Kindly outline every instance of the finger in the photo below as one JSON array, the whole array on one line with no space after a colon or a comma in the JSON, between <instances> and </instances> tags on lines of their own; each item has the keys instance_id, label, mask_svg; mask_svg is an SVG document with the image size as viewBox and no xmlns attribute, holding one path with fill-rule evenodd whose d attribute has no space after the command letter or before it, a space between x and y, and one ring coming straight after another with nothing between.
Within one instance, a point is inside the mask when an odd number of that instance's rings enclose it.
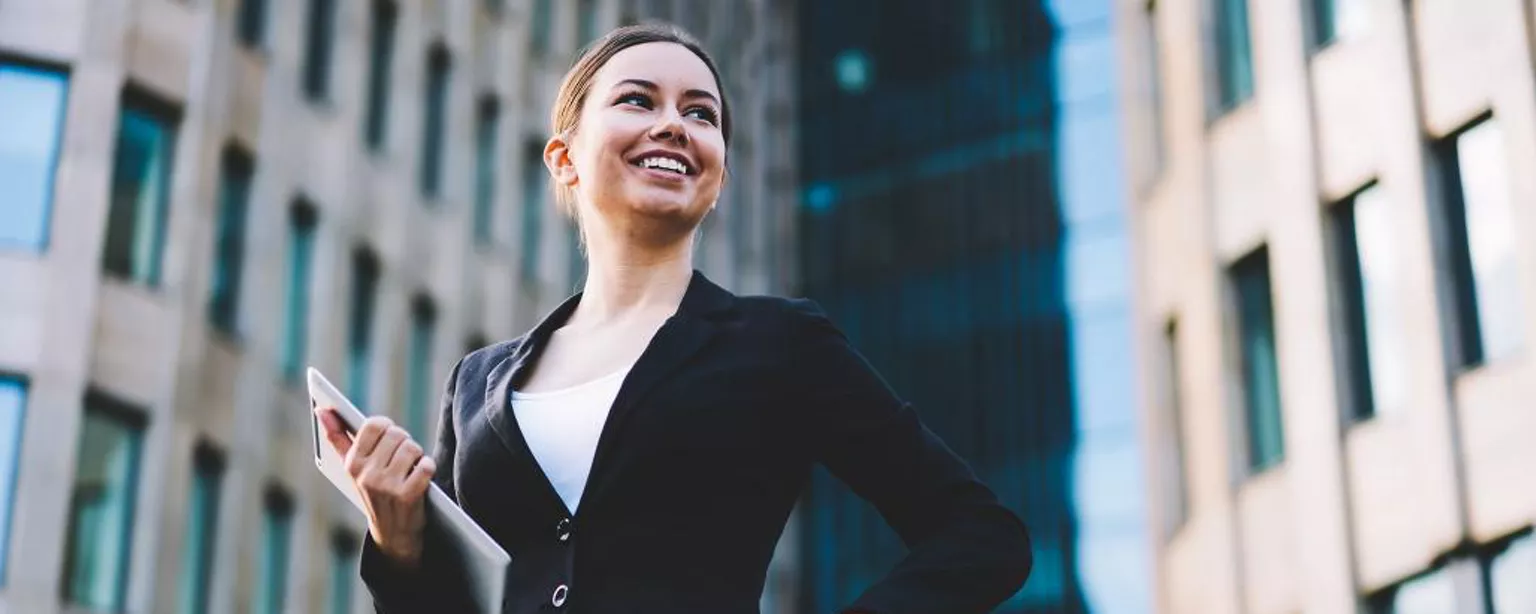
<instances>
[{"instance_id":1,"label":"finger","mask_svg":"<svg viewBox=\"0 0 1536 614\"><path fill-rule=\"evenodd\" d=\"M387 466L387 472L405 477L423 455L423 451L419 444L407 437L397 448Z\"/></svg>"},{"instance_id":2,"label":"finger","mask_svg":"<svg viewBox=\"0 0 1536 614\"><path fill-rule=\"evenodd\" d=\"M436 471L435 460L429 456L422 456L405 480L406 491L414 495L425 491Z\"/></svg>"},{"instance_id":3,"label":"finger","mask_svg":"<svg viewBox=\"0 0 1536 614\"><path fill-rule=\"evenodd\" d=\"M353 444L360 456L372 456L382 437L390 428L394 426L392 421L382 416L374 416L366 419L358 431Z\"/></svg>"},{"instance_id":4,"label":"finger","mask_svg":"<svg viewBox=\"0 0 1536 614\"><path fill-rule=\"evenodd\" d=\"M387 473L391 460L402 443L408 439L405 431L398 427L390 427L382 436L374 450L369 456L369 465L381 471Z\"/></svg>"},{"instance_id":5,"label":"finger","mask_svg":"<svg viewBox=\"0 0 1536 614\"><path fill-rule=\"evenodd\" d=\"M352 447L352 437L347 432L344 424L334 409L330 408L321 408L317 410L317 414L328 441L339 456L345 457Z\"/></svg>"}]
</instances>

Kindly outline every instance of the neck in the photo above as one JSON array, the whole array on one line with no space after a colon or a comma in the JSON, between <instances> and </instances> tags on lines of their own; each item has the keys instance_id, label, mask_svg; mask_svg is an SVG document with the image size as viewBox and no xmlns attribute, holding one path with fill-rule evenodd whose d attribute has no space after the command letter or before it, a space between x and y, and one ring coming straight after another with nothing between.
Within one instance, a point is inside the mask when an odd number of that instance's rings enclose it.
<instances>
[{"instance_id":1,"label":"neck","mask_svg":"<svg viewBox=\"0 0 1536 614\"><path fill-rule=\"evenodd\" d=\"M588 245L588 268L582 298L565 325L569 328L585 328L599 326L636 317L671 316L681 303L693 274L692 255L692 233L675 243L664 245L646 245L598 237Z\"/></svg>"}]
</instances>

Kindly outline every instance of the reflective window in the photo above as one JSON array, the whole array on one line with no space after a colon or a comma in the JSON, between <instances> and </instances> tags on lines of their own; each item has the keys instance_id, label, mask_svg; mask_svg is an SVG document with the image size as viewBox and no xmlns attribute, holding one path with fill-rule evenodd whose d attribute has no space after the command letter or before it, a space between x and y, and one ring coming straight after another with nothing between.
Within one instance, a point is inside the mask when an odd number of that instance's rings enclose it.
<instances>
[{"instance_id":1,"label":"reflective window","mask_svg":"<svg viewBox=\"0 0 1536 614\"><path fill-rule=\"evenodd\" d=\"M597 4L595 0L578 0L577 7L577 45L585 46L595 40L599 34L597 27Z\"/></svg>"},{"instance_id":2,"label":"reflective window","mask_svg":"<svg viewBox=\"0 0 1536 614\"><path fill-rule=\"evenodd\" d=\"M359 540L347 531L339 530L332 536L329 602L329 611L333 614L349 614L352 610L352 600L353 590L358 577Z\"/></svg>"},{"instance_id":3,"label":"reflective window","mask_svg":"<svg viewBox=\"0 0 1536 614\"><path fill-rule=\"evenodd\" d=\"M498 160L497 151L497 132L499 128L499 106L494 97L488 97L482 100L478 111L476 131L475 184L475 193L473 223L473 234L477 242L483 245L491 243L493 239L493 217L496 200L496 177Z\"/></svg>"},{"instance_id":4,"label":"reflective window","mask_svg":"<svg viewBox=\"0 0 1536 614\"><path fill-rule=\"evenodd\" d=\"M1247 431L1248 466L1256 474L1283 461L1284 449L1276 342L1273 320L1271 282L1266 248L1261 248L1232 265L1230 273L1236 299L1236 324L1244 403L1243 423Z\"/></svg>"},{"instance_id":5,"label":"reflective window","mask_svg":"<svg viewBox=\"0 0 1536 614\"><path fill-rule=\"evenodd\" d=\"M120 114L112 175L107 233L103 254L103 265L106 272L131 281L153 286L159 284L167 220L176 133L175 120L170 113L155 105L133 102L131 97Z\"/></svg>"},{"instance_id":6,"label":"reflective window","mask_svg":"<svg viewBox=\"0 0 1536 614\"><path fill-rule=\"evenodd\" d=\"M1409 402L1407 350L1403 345L1403 327L1394 297L1400 292L1402 275L1394 224L1394 210L1380 187L1372 186L1334 207L1331 211L1335 277L1347 369L1340 381L1345 386L1349 405L1346 409L1352 420L1364 420L1380 413L1397 413Z\"/></svg>"},{"instance_id":7,"label":"reflective window","mask_svg":"<svg viewBox=\"0 0 1536 614\"><path fill-rule=\"evenodd\" d=\"M310 0L303 71L303 90L306 96L312 100L325 99L328 93L334 43L336 15L336 0Z\"/></svg>"},{"instance_id":8,"label":"reflective window","mask_svg":"<svg viewBox=\"0 0 1536 614\"><path fill-rule=\"evenodd\" d=\"M553 11L552 0L532 0L531 16L529 25L530 33L530 44L532 51L535 55L541 55L549 52L550 40L550 30L552 26Z\"/></svg>"},{"instance_id":9,"label":"reflective window","mask_svg":"<svg viewBox=\"0 0 1536 614\"><path fill-rule=\"evenodd\" d=\"M439 196L441 192L445 124L449 86L450 59L446 50L440 46L434 46L429 56L424 109L422 153L420 171L420 187L423 195L429 197Z\"/></svg>"},{"instance_id":10,"label":"reflective window","mask_svg":"<svg viewBox=\"0 0 1536 614\"><path fill-rule=\"evenodd\" d=\"M374 0L371 18L372 30L370 42L364 133L367 146L374 151L382 149L386 139L389 108L389 99L394 41L397 23L398 10L394 0Z\"/></svg>"},{"instance_id":11,"label":"reflective window","mask_svg":"<svg viewBox=\"0 0 1536 614\"><path fill-rule=\"evenodd\" d=\"M315 244L317 219L313 206L303 201L297 201L290 210L290 228L287 259L288 265L281 367L283 374L291 381L297 379L303 370L307 352L308 316L309 299Z\"/></svg>"},{"instance_id":12,"label":"reflective window","mask_svg":"<svg viewBox=\"0 0 1536 614\"><path fill-rule=\"evenodd\" d=\"M1338 40L1349 40L1362 35L1369 28L1369 7L1364 0L1306 0L1305 9L1306 11L1309 47L1314 51L1325 47Z\"/></svg>"},{"instance_id":13,"label":"reflective window","mask_svg":"<svg viewBox=\"0 0 1536 614\"><path fill-rule=\"evenodd\" d=\"M26 383L15 379L0 377L0 583L7 577L10 527L15 485L21 434L27 398Z\"/></svg>"},{"instance_id":14,"label":"reflective window","mask_svg":"<svg viewBox=\"0 0 1536 614\"><path fill-rule=\"evenodd\" d=\"M194 454L193 476L189 498L186 532L182 555L182 570L180 577L179 611L185 614L201 614L208 611L219 513L219 500L224 469L223 454L207 446L199 446Z\"/></svg>"},{"instance_id":15,"label":"reflective window","mask_svg":"<svg viewBox=\"0 0 1536 614\"><path fill-rule=\"evenodd\" d=\"M353 254L351 296L347 349L348 397L360 408L368 408L368 394L370 383L373 322L377 298L380 269L376 257L365 249L359 249Z\"/></svg>"},{"instance_id":16,"label":"reflective window","mask_svg":"<svg viewBox=\"0 0 1536 614\"><path fill-rule=\"evenodd\" d=\"M1461 340L1461 363L1465 366L1497 361L1515 354L1524 344L1525 324L1517 248L1519 239L1510 191L1511 181L1501 128L1494 117L1470 126L1440 146L1439 151L1446 181L1445 216L1450 237L1450 247Z\"/></svg>"},{"instance_id":17,"label":"reflective window","mask_svg":"<svg viewBox=\"0 0 1536 614\"><path fill-rule=\"evenodd\" d=\"M236 25L237 35L240 42L250 47L257 47L261 45L265 29L267 0L241 0Z\"/></svg>"},{"instance_id":18,"label":"reflective window","mask_svg":"<svg viewBox=\"0 0 1536 614\"><path fill-rule=\"evenodd\" d=\"M1451 567L1447 567L1406 582L1396 589L1389 612L1393 614L1444 614L1458 611L1457 602L1457 587Z\"/></svg>"},{"instance_id":19,"label":"reflective window","mask_svg":"<svg viewBox=\"0 0 1536 614\"><path fill-rule=\"evenodd\" d=\"M430 299L424 296L418 296L413 305L409 349L409 361L407 377L407 413L404 426L417 441L429 441L428 423L432 413L433 388L432 363L434 331L436 318L436 308Z\"/></svg>"},{"instance_id":20,"label":"reflective window","mask_svg":"<svg viewBox=\"0 0 1536 614\"><path fill-rule=\"evenodd\" d=\"M81 426L78 454L70 503L69 526L65 554L64 595L70 604L97 610L120 611L124 609L129 568L134 512L143 433L142 419L132 410L104 400L88 400Z\"/></svg>"},{"instance_id":21,"label":"reflective window","mask_svg":"<svg viewBox=\"0 0 1536 614\"><path fill-rule=\"evenodd\" d=\"M543 143L534 141L528 144L524 159L522 213L521 226L520 273L525 283L535 283L538 279L538 260L542 230L542 217L547 189L548 174L543 159Z\"/></svg>"},{"instance_id":22,"label":"reflective window","mask_svg":"<svg viewBox=\"0 0 1536 614\"><path fill-rule=\"evenodd\" d=\"M285 611L293 518L293 502L286 493L274 488L266 492L263 518L262 537L258 572L259 577L255 594L255 606L253 610L256 614L281 614Z\"/></svg>"},{"instance_id":23,"label":"reflective window","mask_svg":"<svg viewBox=\"0 0 1536 614\"><path fill-rule=\"evenodd\" d=\"M1254 90L1254 79L1252 63L1247 0L1211 0L1214 4L1212 15L1216 72L1216 114L1224 113L1250 98Z\"/></svg>"},{"instance_id":24,"label":"reflective window","mask_svg":"<svg viewBox=\"0 0 1536 614\"><path fill-rule=\"evenodd\" d=\"M21 65L0 63L0 193L6 194L6 205L0 208L0 249L17 249L41 252L47 246L55 169L58 158L67 96L68 76L61 72Z\"/></svg>"},{"instance_id":25,"label":"reflective window","mask_svg":"<svg viewBox=\"0 0 1536 614\"><path fill-rule=\"evenodd\" d=\"M232 148L225 151L222 163L219 191L219 209L216 229L215 260L212 272L209 311L210 320L217 328L232 333L236 333L245 247L245 231L248 205L253 177L253 163L248 153Z\"/></svg>"},{"instance_id":26,"label":"reflective window","mask_svg":"<svg viewBox=\"0 0 1536 614\"><path fill-rule=\"evenodd\" d=\"M1510 542L1506 549L1493 559L1489 567L1490 600L1493 605L1493 614L1516 614L1536 611L1536 538L1528 534Z\"/></svg>"}]
</instances>

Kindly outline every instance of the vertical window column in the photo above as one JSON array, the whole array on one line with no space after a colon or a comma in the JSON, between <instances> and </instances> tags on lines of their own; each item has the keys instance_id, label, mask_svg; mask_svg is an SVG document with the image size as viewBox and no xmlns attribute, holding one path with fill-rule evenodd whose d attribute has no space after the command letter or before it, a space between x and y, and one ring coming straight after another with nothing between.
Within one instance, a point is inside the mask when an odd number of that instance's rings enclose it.
<instances>
[{"instance_id":1,"label":"vertical window column","mask_svg":"<svg viewBox=\"0 0 1536 614\"><path fill-rule=\"evenodd\" d=\"M249 153L231 146L224 153L221 164L221 177L219 191L219 210L216 229L215 260L212 273L209 312L210 321L216 328L231 334L238 333L238 313L245 252L245 231L248 205L254 172L254 164Z\"/></svg>"},{"instance_id":2,"label":"vertical window column","mask_svg":"<svg viewBox=\"0 0 1536 614\"><path fill-rule=\"evenodd\" d=\"M431 299L425 296L419 296L413 301L407 382L407 414L405 418L405 427L417 441L429 441L428 423L432 413L433 397L432 363L434 334L437 316L436 309Z\"/></svg>"},{"instance_id":3,"label":"vertical window column","mask_svg":"<svg viewBox=\"0 0 1536 614\"><path fill-rule=\"evenodd\" d=\"M310 0L303 71L302 76L304 93L310 100L319 101L324 100L329 94L329 82L334 44L336 13L336 0Z\"/></svg>"},{"instance_id":4,"label":"vertical window column","mask_svg":"<svg viewBox=\"0 0 1536 614\"><path fill-rule=\"evenodd\" d=\"M499 104L493 96L485 96L479 105L476 124L476 152L474 172L475 196L472 234L479 245L489 245L493 239L493 220L496 201L496 178L498 159L497 153L499 122Z\"/></svg>"},{"instance_id":5,"label":"vertical window column","mask_svg":"<svg viewBox=\"0 0 1536 614\"><path fill-rule=\"evenodd\" d=\"M257 614L282 614L285 610L294 508L292 497L278 487L270 487L265 494L259 575L253 611Z\"/></svg>"},{"instance_id":6,"label":"vertical window column","mask_svg":"<svg viewBox=\"0 0 1536 614\"><path fill-rule=\"evenodd\" d=\"M545 197L548 189L548 173L543 160L544 144L538 141L530 141L526 147L523 164L523 196L521 222L520 276L525 284L535 284L539 278L538 273L543 210L546 205Z\"/></svg>"},{"instance_id":7,"label":"vertical window column","mask_svg":"<svg viewBox=\"0 0 1536 614\"><path fill-rule=\"evenodd\" d=\"M70 500L63 584L65 599L69 604L97 610L122 611L125 607L144 425L143 412L95 395L87 399L78 442L78 453Z\"/></svg>"},{"instance_id":8,"label":"vertical window column","mask_svg":"<svg viewBox=\"0 0 1536 614\"><path fill-rule=\"evenodd\" d=\"M393 0L374 0L372 8L372 24L364 117L364 138L368 148L375 151L382 150L386 141L389 111L389 100L394 42L399 10Z\"/></svg>"},{"instance_id":9,"label":"vertical window column","mask_svg":"<svg viewBox=\"0 0 1536 614\"><path fill-rule=\"evenodd\" d=\"M288 264L286 295L284 310L284 335L282 343L281 370L287 380L296 381L303 370L307 354L309 299L316 236L317 216L314 206L300 199L290 208L290 229L287 258Z\"/></svg>"},{"instance_id":10,"label":"vertical window column","mask_svg":"<svg viewBox=\"0 0 1536 614\"><path fill-rule=\"evenodd\" d=\"M1210 0L1214 3L1212 20L1216 69L1216 86L1215 115L1221 115L1252 97L1254 90L1254 80L1247 0Z\"/></svg>"},{"instance_id":11,"label":"vertical window column","mask_svg":"<svg viewBox=\"0 0 1536 614\"><path fill-rule=\"evenodd\" d=\"M367 408L369 401L373 323L379 283L380 267L376 257L364 247L353 254L349 328L347 351L348 397L361 408Z\"/></svg>"},{"instance_id":12,"label":"vertical window column","mask_svg":"<svg viewBox=\"0 0 1536 614\"><path fill-rule=\"evenodd\" d=\"M451 63L447 50L440 45L435 45L429 54L427 81L424 105L423 135L420 174L420 188L423 195L429 199L442 196L442 173L447 110L449 93L449 82Z\"/></svg>"},{"instance_id":13,"label":"vertical window column","mask_svg":"<svg viewBox=\"0 0 1536 614\"><path fill-rule=\"evenodd\" d=\"M9 565L9 552L10 522L14 506L16 477L19 460L20 442L27 399L27 383L15 378L0 377L0 586L4 583Z\"/></svg>"},{"instance_id":14,"label":"vertical window column","mask_svg":"<svg viewBox=\"0 0 1536 614\"><path fill-rule=\"evenodd\" d=\"M39 253L45 250L48 243L55 171L58 162L69 78L64 72L21 64L0 62L0 97L4 110L0 115L0 194L5 194L5 204L0 207L0 250L17 249Z\"/></svg>"},{"instance_id":15,"label":"vertical window column","mask_svg":"<svg viewBox=\"0 0 1536 614\"><path fill-rule=\"evenodd\" d=\"M189 498L186 534L182 555L182 568L180 579L179 611L185 614L202 614L208 612L219 514L219 502L225 465L224 454L206 444L199 444L193 454L193 476Z\"/></svg>"},{"instance_id":16,"label":"vertical window column","mask_svg":"<svg viewBox=\"0 0 1536 614\"><path fill-rule=\"evenodd\" d=\"M106 272L132 282L155 286L159 284L165 242L176 134L177 114L171 107L130 91L125 93L115 145L106 239L103 251L103 267Z\"/></svg>"},{"instance_id":17,"label":"vertical window column","mask_svg":"<svg viewBox=\"0 0 1536 614\"><path fill-rule=\"evenodd\" d=\"M1236 298L1236 326L1238 337L1237 347L1241 368L1244 415L1240 417L1247 431L1247 466L1251 473L1260 473L1283 462L1284 444L1276 337L1273 320L1273 303L1267 249L1261 248L1233 265L1229 273Z\"/></svg>"}]
</instances>

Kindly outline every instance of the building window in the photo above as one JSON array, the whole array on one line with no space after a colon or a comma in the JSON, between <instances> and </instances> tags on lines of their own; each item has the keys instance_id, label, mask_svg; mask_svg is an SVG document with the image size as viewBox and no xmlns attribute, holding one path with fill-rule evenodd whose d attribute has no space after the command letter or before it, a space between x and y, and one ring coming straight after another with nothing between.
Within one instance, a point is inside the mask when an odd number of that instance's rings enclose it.
<instances>
[{"instance_id":1,"label":"building window","mask_svg":"<svg viewBox=\"0 0 1536 614\"><path fill-rule=\"evenodd\" d=\"M120 116L114 155L107 231L103 254L103 267L106 272L127 280L152 286L159 285L166 229L176 135L176 114L167 106L130 92L125 94L125 102Z\"/></svg>"},{"instance_id":2,"label":"building window","mask_svg":"<svg viewBox=\"0 0 1536 614\"><path fill-rule=\"evenodd\" d=\"M1271 282L1266 248L1261 248L1233 265L1229 273L1236 300L1236 323L1244 414L1241 418L1247 431L1247 466L1252 473L1257 473L1281 463L1284 455L1282 418L1275 332L1273 321Z\"/></svg>"},{"instance_id":3,"label":"building window","mask_svg":"<svg viewBox=\"0 0 1536 614\"><path fill-rule=\"evenodd\" d=\"M538 272L543 209L546 205L544 198L547 192L548 173L545 167L543 157L544 144L534 140L528 144L524 157L522 218L521 219L520 273L524 282L531 284L538 280Z\"/></svg>"},{"instance_id":4,"label":"building window","mask_svg":"<svg viewBox=\"0 0 1536 614\"><path fill-rule=\"evenodd\" d=\"M426 96L424 107L424 128L420 174L420 186L423 195L429 198L440 196L441 191L445 121L449 84L450 59L447 50L437 44L429 54Z\"/></svg>"},{"instance_id":5,"label":"building window","mask_svg":"<svg viewBox=\"0 0 1536 614\"><path fill-rule=\"evenodd\" d=\"M493 214L496 201L496 189L495 178L497 170L497 134L499 127L499 105L494 97L488 96L481 101L478 109L476 127L475 192L473 224L473 236L478 244L489 245L493 239Z\"/></svg>"},{"instance_id":6,"label":"building window","mask_svg":"<svg viewBox=\"0 0 1536 614\"><path fill-rule=\"evenodd\" d=\"M1163 497L1165 501L1163 535L1165 539L1171 538L1184 523L1188 516L1188 494L1183 433L1183 411L1181 389L1181 373L1178 346L1178 327L1176 321L1170 321L1163 330L1160 340L1160 359L1158 363L1161 367L1159 396L1162 420L1162 440L1157 448L1162 478L1159 482L1169 486Z\"/></svg>"},{"instance_id":7,"label":"building window","mask_svg":"<svg viewBox=\"0 0 1536 614\"><path fill-rule=\"evenodd\" d=\"M69 77L62 72L20 64L0 63L0 100L4 100L4 112L0 114L0 193L5 194L6 204L0 208L0 249L17 249L41 253L48 243L53 187L60 146Z\"/></svg>"},{"instance_id":8,"label":"building window","mask_svg":"<svg viewBox=\"0 0 1536 614\"><path fill-rule=\"evenodd\" d=\"M301 200L295 203L290 210L290 233L288 247L288 269L284 321L281 371L289 381L296 381L303 369L307 352L308 318L309 297L316 237L317 215L313 206Z\"/></svg>"},{"instance_id":9,"label":"building window","mask_svg":"<svg viewBox=\"0 0 1536 614\"><path fill-rule=\"evenodd\" d=\"M265 495L260 562L259 572L260 576L255 595L255 607L253 611L258 614L281 614L285 609L294 507L291 497L281 489L270 487Z\"/></svg>"},{"instance_id":10,"label":"building window","mask_svg":"<svg viewBox=\"0 0 1536 614\"><path fill-rule=\"evenodd\" d=\"M251 48L260 47L265 33L267 0L241 0L238 11L236 27L238 40L244 45Z\"/></svg>"},{"instance_id":11,"label":"building window","mask_svg":"<svg viewBox=\"0 0 1536 614\"><path fill-rule=\"evenodd\" d=\"M358 573L357 569L360 543L357 537L345 530L337 530L333 535L331 547L331 563L329 612L333 614L349 614L352 610L352 596Z\"/></svg>"},{"instance_id":12,"label":"building window","mask_svg":"<svg viewBox=\"0 0 1536 614\"><path fill-rule=\"evenodd\" d=\"M16 378L0 377L0 584L7 577L10 527L10 521L14 506L16 474L19 458L20 442L27 397L27 388L24 382Z\"/></svg>"},{"instance_id":13,"label":"building window","mask_svg":"<svg viewBox=\"0 0 1536 614\"><path fill-rule=\"evenodd\" d=\"M597 24L599 19L596 0L578 0L577 7L577 39L578 45L586 46L597 38L598 34Z\"/></svg>"},{"instance_id":14,"label":"building window","mask_svg":"<svg viewBox=\"0 0 1536 614\"><path fill-rule=\"evenodd\" d=\"M179 611L185 614L202 614L208 611L219 513L219 503L225 460L221 452L205 444L200 444L193 453L193 477L189 496L188 515L185 527L187 532L182 555L182 570L180 581Z\"/></svg>"},{"instance_id":15,"label":"building window","mask_svg":"<svg viewBox=\"0 0 1536 614\"><path fill-rule=\"evenodd\" d=\"M125 603L144 424L141 412L95 396L87 400L80 433L78 454L71 495L63 592L68 603L94 610L123 611Z\"/></svg>"},{"instance_id":16,"label":"building window","mask_svg":"<svg viewBox=\"0 0 1536 614\"><path fill-rule=\"evenodd\" d=\"M238 148L232 147L225 150L221 163L221 176L219 190L219 210L216 229L215 260L212 273L209 318L215 327L230 334L236 334L238 327L238 312L243 271L247 212L254 171L254 164L249 154Z\"/></svg>"},{"instance_id":17,"label":"building window","mask_svg":"<svg viewBox=\"0 0 1536 614\"><path fill-rule=\"evenodd\" d=\"M1394 298L1400 290L1400 271L1403 266L1396 251L1393 210L1379 187L1372 185L1330 209L1335 290L1345 369L1342 373L1347 415L1356 421L1368 419L1379 413L1394 413L1404 408L1409 399L1407 349L1402 346L1403 330Z\"/></svg>"},{"instance_id":18,"label":"building window","mask_svg":"<svg viewBox=\"0 0 1536 614\"><path fill-rule=\"evenodd\" d=\"M1140 60L1143 64L1142 72L1147 103L1145 108L1147 127L1146 141L1147 145L1146 155L1147 177L1148 181L1160 175L1163 166L1165 150L1163 118L1163 96L1161 86L1161 71L1160 67L1161 47L1158 33L1156 0L1151 0L1146 3L1141 23L1142 30L1143 52Z\"/></svg>"},{"instance_id":19,"label":"building window","mask_svg":"<svg viewBox=\"0 0 1536 614\"><path fill-rule=\"evenodd\" d=\"M1488 581L1493 612L1500 614L1526 612L1536 612L1536 582L1532 582L1530 578L1536 578L1536 539L1529 531L1508 541L1501 550L1494 553L1488 564Z\"/></svg>"},{"instance_id":20,"label":"building window","mask_svg":"<svg viewBox=\"0 0 1536 614\"><path fill-rule=\"evenodd\" d=\"M1518 235L1510 189L1511 183L1502 130L1495 117L1484 117L1437 144L1435 150L1443 187L1442 212L1446 228L1451 290L1454 297L1459 356L1452 363L1468 368L1506 358L1523 348L1525 319L1518 258Z\"/></svg>"},{"instance_id":21,"label":"building window","mask_svg":"<svg viewBox=\"0 0 1536 614\"><path fill-rule=\"evenodd\" d=\"M1254 89L1254 82L1248 14L1247 0L1210 0L1214 3L1212 19L1216 73L1216 101L1215 115L1221 115L1252 97Z\"/></svg>"},{"instance_id":22,"label":"building window","mask_svg":"<svg viewBox=\"0 0 1536 614\"><path fill-rule=\"evenodd\" d=\"M414 438L420 441L426 440L428 434L427 430L433 396L432 365L434 332L437 316L436 309L431 299L425 296L418 296L412 304L412 318L409 347L409 360L407 380L407 413L404 425Z\"/></svg>"},{"instance_id":23,"label":"building window","mask_svg":"<svg viewBox=\"0 0 1536 614\"><path fill-rule=\"evenodd\" d=\"M360 408L368 407L368 392L370 383L372 332L380 272L379 264L376 257L367 249L360 249L353 253L349 327L347 346L348 397Z\"/></svg>"},{"instance_id":24,"label":"building window","mask_svg":"<svg viewBox=\"0 0 1536 614\"><path fill-rule=\"evenodd\" d=\"M370 150L382 150L386 139L389 108L389 99L394 41L398 15L397 5L391 0L375 0L372 9L372 34L368 70L367 93L364 131L366 144Z\"/></svg>"},{"instance_id":25,"label":"building window","mask_svg":"<svg viewBox=\"0 0 1536 614\"><path fill-rule=\"evenodd\" d=\"M303 91L309 99L318 101L327 98L331 68L336 16L336 0L310 0L303 72Z\"/></svg>"},{"instance_id":26,"label":"building window","mask_svg":"<svg viewBox=\"0 0 1536 614\"><path fill-rule=\"evenodd\" d=\"M1362 0L1306 0L1305 5L1307 24L1308 46L1313 51L1320 50L1337 41L1352 39L1364 33L1369 25L1369 6Z\"/></svg>"},{"instance_id":27,"label":"building window","mask_svg":"<svg viewBox=\"0 0 1536 614\"><path fill-rule=\"evenodd\" d=\"M552 26L553 9L551 0L533 0L530 24L530 46L534 55L539 56L548 53L550 45L550 30Z\"/></svg>"}]
</instances>

